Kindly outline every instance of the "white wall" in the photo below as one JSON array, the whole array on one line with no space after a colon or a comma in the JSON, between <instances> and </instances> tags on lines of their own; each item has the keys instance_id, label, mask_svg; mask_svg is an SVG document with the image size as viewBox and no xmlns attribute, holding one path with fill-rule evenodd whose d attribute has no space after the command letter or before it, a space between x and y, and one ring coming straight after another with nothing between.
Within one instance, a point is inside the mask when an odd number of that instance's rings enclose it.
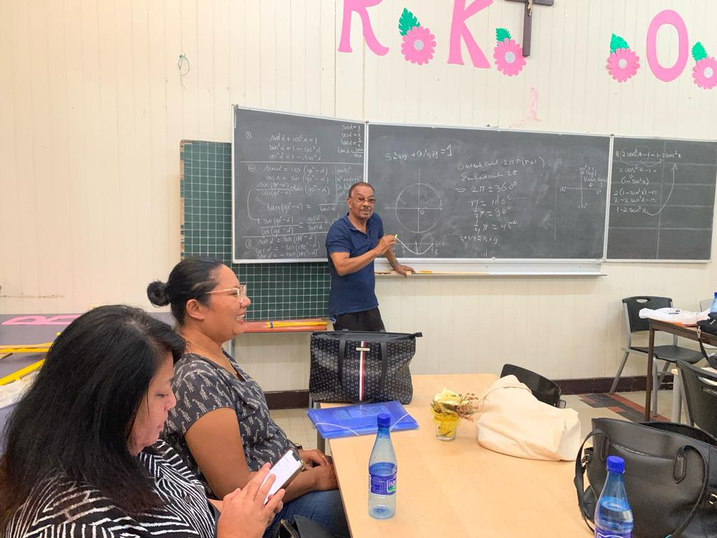
<instances>
[{"instance_id":1,"label":"white wall","mask_svg":"<svg viewBox=\"0 0 717 538\"><path fill-rule=\"evenodd\" d=\"M495 69L475 69L463 47L464 66L447 64L452 2L386 0L369 10L378 39L391 51L378 57L364 45L357 16L353 16L352 53L337 53L344 3L330 0L144 0L108 1L0 0L0 297L0 313L77 312L103 303L124 302L149 307L143 291L150 280L164 278L179 259L179 143L181 139L230 141L230 104L357 120L510 128L700 139L716 138L717 90L698 89L691 78L692 59L681 77L670 83L659 81L648 68L645 43L649 21L662 9L675 9L686 22L691 44L700 39L710 54L717 55L712 1L704 0L558 0L553 7L535 7L532 53L522 74L508 78ZM619 298L636 294L670 295L680 307L693 308L717 288L714 264L605 264L603 277L383 279L376 286L385 320L391 330L424 332L414 364L414 372L497 371L506 360L529 365L554 378L614 376L622 340ZM267 390L305 388L308 380L307 335L250 335L238 340L240 358ZM467 25L491 63L495 28L506 27L521 42L522 5L498 0L469 20ZM401 55L397 22L406 6L436 35L436 58L424 67L407 63ZM641 68L633 79L618 85L604 70L612 32L622 36L641 57ZM658 57L667 66L678 56L673 30L663 29L658 39ZM532 88L537 89L537 121L526 118ZM635 358L626 374L642 374L645 363ZM189 72L180 77L178 58L187 55Z\"/></svg>"}]
</instances>

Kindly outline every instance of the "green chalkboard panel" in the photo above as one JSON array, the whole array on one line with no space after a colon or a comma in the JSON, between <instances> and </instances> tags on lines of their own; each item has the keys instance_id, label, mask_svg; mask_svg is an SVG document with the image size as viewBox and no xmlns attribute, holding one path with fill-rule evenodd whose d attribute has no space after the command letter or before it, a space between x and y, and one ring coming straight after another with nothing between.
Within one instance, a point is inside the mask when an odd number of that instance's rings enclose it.
<instances>
[{"instance_id":1,"label":"green chalkboard panel","mask_svg":"<svg viewBox=\"0 0 717 538\"><path fill-rule=\"evenodd\" d=\"M611 260L675 260L710 261L711 255L714 205L717 175L717 142L703 141L614 137L607 258Z\"/></svg>"},{"instance_id":2,"label":"green chalkboard panel","mask_svg":"<svg viewBox=\"0 0 717 538\"><path fill-rule=\"evenodd\" d=\"M441 127L380 124L369 124L367 174L376 188L378 211L382 215L384 228L401 234L394 251L399 258L418 259L600 259L603 255L610 138L606 136Z\"/></svg>"},{"instance_id":3,"label":"green chalkboard panel","mask_svg":"<svg viewBox=\"0 0 717 538\"><path fill-rule=\"evenodd\" d=\"M232 264L231 203L231 143L185 140L180 143L180 152L182 169L180 191L182 202L182 257L207 256L221 260L234 270L242 282L246 283L252 303L247 316L249 320L274 320L322 317L327 315L328 294L330 281L326 262L256 264Z\"/></svg>"},{"instance_id":4,"label":"green chalkboard panel","mask_svg":"<svg viewBox=\"0 0 717 538\"><path fill-rule=\"evenodd\" d=\"M319 261L327 259L325 240L332 223L346 214L346 200L350 186L363 180L365 123L244 108L235 106L233 110L234 124L234 189L234 241L233 260L240 263L247 262Z\"/></svg>"}]
</instances>

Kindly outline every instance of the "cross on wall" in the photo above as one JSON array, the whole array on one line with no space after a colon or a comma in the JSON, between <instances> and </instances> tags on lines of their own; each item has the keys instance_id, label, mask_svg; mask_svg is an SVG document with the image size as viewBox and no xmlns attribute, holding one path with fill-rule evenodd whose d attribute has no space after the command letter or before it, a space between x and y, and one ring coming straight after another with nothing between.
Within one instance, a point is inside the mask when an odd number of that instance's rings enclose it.
<instances>
[{"instance_id":1,"label":"cross on wall","mask_svg":"<svg viewBox=\"0 0 717 538\"><path fill-rule=\"evenodd\" d=\"M527 57L530 55L531 43L532 17L533 6L535 5L554 6L554 0L507 0L509 1L525 3L524 16L524 21L522 45L522 53L523 57Z\"/></svg>"}]
</instances>

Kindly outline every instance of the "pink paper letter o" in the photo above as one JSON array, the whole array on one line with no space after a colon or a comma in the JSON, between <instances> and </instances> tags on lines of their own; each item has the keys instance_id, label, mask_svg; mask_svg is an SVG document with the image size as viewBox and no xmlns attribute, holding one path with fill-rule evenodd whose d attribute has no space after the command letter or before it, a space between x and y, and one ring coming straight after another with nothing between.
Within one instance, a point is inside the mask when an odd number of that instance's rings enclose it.
<instances>
[{"instance_id":1,"label":"pink paper letter o","mask_svg":"<svg viewBox=\"0 0 717 538\"><path fill-rule=\"evenodd\" d=\"M650 24L647 34L647 56L648 62L653 73L658 79L667 82L674 80L682 73L688 60L688 42L687 29L684 21L678 13L673 10L663 10L654 17ZM657 58L656 47L656 38L658 30L664 25L672 25L676 30L678 34L678 57L676 62L672 67L666 68L660 65Z\"/></svg>"}]
</instances>

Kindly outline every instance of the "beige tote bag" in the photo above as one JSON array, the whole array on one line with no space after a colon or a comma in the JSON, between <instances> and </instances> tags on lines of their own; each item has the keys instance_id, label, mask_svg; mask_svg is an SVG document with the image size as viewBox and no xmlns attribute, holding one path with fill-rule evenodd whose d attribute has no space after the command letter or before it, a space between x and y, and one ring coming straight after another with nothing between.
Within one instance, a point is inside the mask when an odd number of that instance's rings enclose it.
<instances>
[{"instance_id":1,"label":"beige tote bag","mask_svg":"<svg viewBox=\"0 0 717 538\"><path fill-rule=\"evenodd\" d=\"M491 450L518 457L529 459L557 461L561 460L574 461L581 442L581 428L577 411L570 409L560 409L541 402L534 397L530 389L512 374L499 379L490 387L482 399L482 413L477 421L477 434L480 445Z\"/></svg>"}]
</instances>

